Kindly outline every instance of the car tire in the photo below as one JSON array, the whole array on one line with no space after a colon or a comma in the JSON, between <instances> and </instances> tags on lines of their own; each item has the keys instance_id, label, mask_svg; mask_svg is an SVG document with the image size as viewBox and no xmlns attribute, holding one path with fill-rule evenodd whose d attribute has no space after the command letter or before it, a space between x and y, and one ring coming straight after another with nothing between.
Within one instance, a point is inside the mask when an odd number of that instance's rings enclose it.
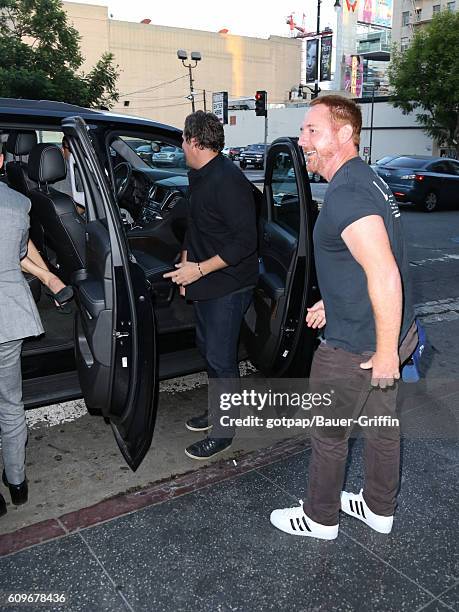
<instances>
[{"instance_id":1,"label":"car tire","mask_svg":"<svg viewBox=\"0 0 459 612\"><path fill-rule=\"evenodd\" d=\"M433 212L438 209L438 197L436 193L430 190L425 196L420 206L423 211L428 213Z\"/></svg>"},{"instance_id":2,"label":"car tire","mask_svg":"<svg viewBox=\"0 0 459 612\"><path fill-rule=\"evenodd\" d=\"M240 168L242 169L246 169L247 167L247 166L246 162L242 161L240 163Z\"/></svg>"}]
</instances>

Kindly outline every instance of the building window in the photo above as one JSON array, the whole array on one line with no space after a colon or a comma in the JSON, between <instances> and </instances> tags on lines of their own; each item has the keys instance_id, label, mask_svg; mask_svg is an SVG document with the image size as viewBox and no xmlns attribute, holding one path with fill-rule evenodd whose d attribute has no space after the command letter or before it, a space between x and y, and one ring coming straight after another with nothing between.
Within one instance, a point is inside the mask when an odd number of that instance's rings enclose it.
<instances>
[{"instance_id":1,"label":"building window","mask_svg":"<svg viewBox=\"0 0 459 612\"><path fill-rule=\"evenodd\" d=\"M455 11L456 9L456 2L454 1L452 1L447 3L447 10L451 11Z\"/></svg>"},{"instance_id":2,"label":"building window","mask_svg":"<svg viewBox=\"0 0 459 612\"><path fill-rule=\"evenodd\" d=\"M407 12L402 12L402 26L408 26L409 24L409 19L410 15L409 11L405 11Z\"/></svg>"},{"instance_id":3,"label":"building window","mask_svg":"<svg viewBox=\"0 0 459 612\"><path fill-rule=\"evenodd\" d=\"M408 48L409 44L409 38L407 37L402 37L400 41L400 49L402 52L406 50Z\"/></svg>"},{"instance_id":4,"label":"building window","mask_svg":"<svg viewBox=\"0 0 459 612\"><path fill-rule=\"evenodd\" d=\"M441 8L441 5L439 4L435 5L433 5L433 15L434 15L440 12Z\"/></svg>"}]
</instances>

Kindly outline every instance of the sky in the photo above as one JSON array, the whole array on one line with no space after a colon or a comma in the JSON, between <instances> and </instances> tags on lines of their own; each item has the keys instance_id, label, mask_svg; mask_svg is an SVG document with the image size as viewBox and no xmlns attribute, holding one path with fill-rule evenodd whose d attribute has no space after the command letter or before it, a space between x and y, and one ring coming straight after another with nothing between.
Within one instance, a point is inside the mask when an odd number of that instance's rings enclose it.
<instances>
[{"instance_id":1,"label":"sky","mask_svg":"<svg viewBox=\"0 0 459 612\"><path fill-rule=\"evenodd\" d=\"M72 0L81 3L108 6L109 13L117 20L139 22L145 18L151 19L151 24L215 31L226 28L233 34L266 38L271 34L289 36L289 26L285 23L287 15L294 13L295 22L301 25L304 12L306 16L306 27L309 32L316 29L316 8L317 4L315 0L292 1L286 0L262 2L255 0L224 0L220 2L213 0L197 0L193 2L189 0L160 0ZM334 0L322 0L321 9L321 29L327 26L334 28L335 20L333 8Z\"/></svg>"}]
</instances>

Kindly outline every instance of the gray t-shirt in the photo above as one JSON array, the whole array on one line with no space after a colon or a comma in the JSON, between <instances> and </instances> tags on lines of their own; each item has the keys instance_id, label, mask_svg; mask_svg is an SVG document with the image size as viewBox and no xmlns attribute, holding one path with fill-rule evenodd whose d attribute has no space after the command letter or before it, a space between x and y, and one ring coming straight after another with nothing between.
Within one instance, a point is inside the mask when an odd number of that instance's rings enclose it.
<instances>
[{"instance_id":1,"label":"gray t-shirt","mask_svg":"<svg viewBox=\"0 0 459 612\"><path fill-rule=\"evenodd\" d=\"M333 177L326 192L324 203L314 228L314 242L315 258L319 287L324 302L327 322L324 334L328 344L356 353L376 350L376 338L374 316L368 292L365 272L352 255L341 237L343 230L358 219L371 215L378 215L382 217L388 234L392 250L400 271L404 295L403 317L400 338L400 344L414 320L409 277L409 265L404 242L400 212L392 192L383 180L359 157L355 157L344 164Z\"/></svg>"}]
</instances>

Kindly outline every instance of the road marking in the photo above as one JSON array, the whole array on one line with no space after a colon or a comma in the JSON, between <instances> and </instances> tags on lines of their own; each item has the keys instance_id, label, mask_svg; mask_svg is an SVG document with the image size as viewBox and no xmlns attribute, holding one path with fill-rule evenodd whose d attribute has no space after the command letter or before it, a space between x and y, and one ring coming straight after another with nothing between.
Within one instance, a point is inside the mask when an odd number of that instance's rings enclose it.
<instances>
[{"instance_id":1,"label":"road marking","mask_svg":"<svg viewBox=\"0 0 459 612\"><path fill-rule=\"evenodd\" d=\"M432 258L428 258L420 260L414 261L410 261L410 266L421 266L427 264L440 262L444 262L459 261L459 254L446 254L440 257Z\"/></svg>"},{"instance_id":2,"label":"road marking","mask_svg":"<svg viewBox=\"0 0 459 612\"><path fill-rule=\"evenodd\" d=\"M84 399L28 410L26 412L26 419L28 427L32 430L42 427L52 427L75 421L87 414ZM204 372L197 373L160 382L159 389L159 393L183 393L207 385L207 374ZM256 368L252 365L250 361L244 361L239 364L240 368L240 373L242 377L246 376L256 371Z\"/></svg>"},{"instance_id":3,"label":"road marking","mask_svg":"<svg viewBox=\"0 0 459 612\"><path fill-rule=\"evenodd\" d=\"M416 314L423 324L428 324L437 323L445 321L451 321L459 319L459 297L454 298L448 298L415 305Z\"/></svg>"}]
</instances>

